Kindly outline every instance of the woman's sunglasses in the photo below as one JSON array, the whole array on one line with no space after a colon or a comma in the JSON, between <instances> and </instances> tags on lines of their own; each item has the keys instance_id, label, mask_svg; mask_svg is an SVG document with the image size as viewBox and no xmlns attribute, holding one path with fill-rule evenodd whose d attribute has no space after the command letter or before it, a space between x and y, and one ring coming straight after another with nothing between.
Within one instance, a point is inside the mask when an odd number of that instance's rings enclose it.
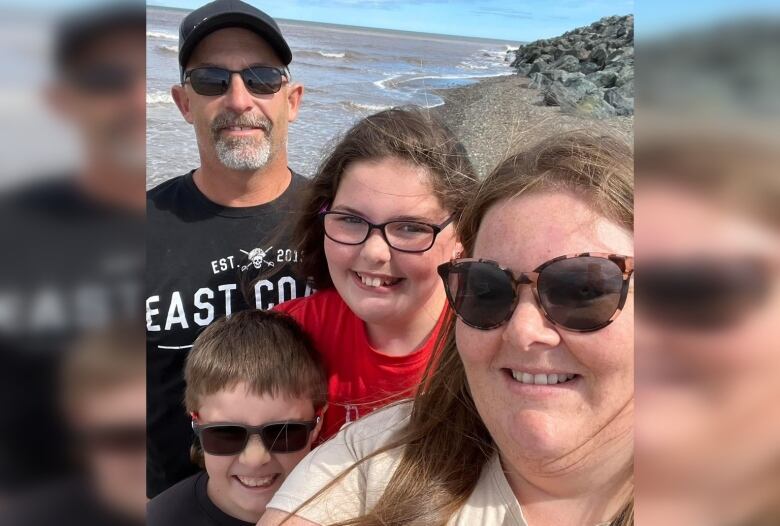
<instances>
[{"instance_id":1,"label":"woman's sunglasses","mask_svg":"<svg viewBox=\"0 0 780 526\"><path fill-rule=\"evenodd\" d=\"M309 443L310 434L320 420L320 415L313 421L292 421L268 423L260 426L251 426L235 423L214 423L200 426L195 419L192 424L193 430L198 437L203 450L208 454L222 456L236 455L241 453L245 448L251 435L257 434L269 452L284 453L299 451Z\"/></svg>"},{"instance_id":2,"label":"woman's sunglasses","mask_svg":"<svg viewBox=\"0 0 780 526\"><path fill-rule=\"evenodd\" d=\"M213 66L205 66L192 69L184 73L182 81L184 84L188 79L195 93L207 96L217 96L225 94L228 90L233 73L239 73L247 89L251 92L258 95L276 94L281 88L284 78L289 78L285 69L271 66L253 66L239 71L235 71Z\"/></svg>"},{"instance_id":3,"label":"woman's sunglasses","mask_svg":"<svg viewBox=\"0 0 780 526\"><path fill-rule=\"evenodd\" d=\"M509 270L492 261L478 259L459 259L440 265L438 271L443 280L449 302L458 317L469 326L484 330L496 328L510 319L519 301L519 285L531 285L535 299L547 319L556 325L572 331L585 332L598 330L610 324L619 314L625 303L633 270L633 257L600 253L581 253L574 255L560 256L544 263L531 272L523 272L516 276Z\"/></svg>"}]
</instances>

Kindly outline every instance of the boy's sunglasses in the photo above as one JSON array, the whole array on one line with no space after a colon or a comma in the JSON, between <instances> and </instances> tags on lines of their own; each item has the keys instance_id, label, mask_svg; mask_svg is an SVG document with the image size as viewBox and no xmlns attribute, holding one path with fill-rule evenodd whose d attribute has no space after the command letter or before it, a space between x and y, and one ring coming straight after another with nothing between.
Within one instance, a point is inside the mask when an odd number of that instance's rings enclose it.
<instances>
[{"instance_id":1,"label":"boy's sunglasses","mask_svg":"<svg viewBox=\"0 0 780 526\"><path fill-rule=\"evenodd\" d=\"M440 265L438 271L444 282L448 300L456 314L464 323L477 329L488 330L498 327L510 319L519 301L518 286L526 284L531 285L536 301L547 319L556 325L572 331L585 332L598 330L608 325L618 316L626 301L634 263L633 257L600 253L582 253L557 257L544 263L531 272L523 272L516 276L509 270L492 261L477 259L459 259Z\"/></svg>"},{"instance_id":2,"label":"boy's sunglasses","mask_svg":"<svg viewBox=\"0 0 780 526\"><path fill-rule=\"evenodd\" d=\"M236 455L241 453L245 448L251 435L257 434L269 452L284 453L299 451L308 445L310 434L320 420L320 415L313 421L297 421L273 422L258 426L251 426L235 423L216 423L200 425L193 419L192 428L198 438L203 449L207 454L222 456Z\"/></svg>"},{"instance_id":3,"label":"boy's sunglasses","mask_svg":"<svg viewBox=\"0 0 780 526\"><path fill-rule=\"evenodd\" d=\"M214 66L203 66L186 71L183 76L182 83L189 81L194 91L200 95L211 96L217 96L225 94L228 90L233 73L239 73L247 89L251 92L258 95L276 94L281 88L284 78L289 78L287 72L281 68L270 66L254 66L238 71L231 70Z\"/></svg>"}]
</instances>

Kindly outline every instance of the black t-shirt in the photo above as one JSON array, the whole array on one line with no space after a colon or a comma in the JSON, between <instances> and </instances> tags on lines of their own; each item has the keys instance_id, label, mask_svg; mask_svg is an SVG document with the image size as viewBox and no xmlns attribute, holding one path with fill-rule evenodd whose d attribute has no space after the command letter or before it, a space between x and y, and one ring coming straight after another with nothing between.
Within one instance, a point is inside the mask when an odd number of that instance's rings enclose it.
<instances>
[{"instance_id":1,"label":"black t-shirt","mask_svg":"<svg viewBox=\"0 0 780 526\"><path fill-rule=\"evenodd\" d=\"M254 526L254 523L246 522L228 515L218 508L210 499L207 494L208 473L202 471L174 485L150 501L147 508L147 526L177 526L181 525L194 526Z\"/></svg>"},{"instance_id":2,"label":"black t-shirt","mask_svg":"<svg viewBox=\"0 0 780 526\"><path fill-rule=\"evenodd\" d=\"M233 208L216 205L197 189L191 173L167 181L148 192L147 217L146 329L147 335L147 495L153 497L197 470L188 458L193 436L183 405L184 382L183 373L184 360L196 337L206 326L219 317L248 308L269 309L280 302L310 294L306 281L293 274L300 256L289 238L297 216L299 198L308 181L301 176L293 173L290 185L281 196L269 203L253 207Z\"/></svg>"},{"instance_id":3,"label":"black t-shirt","mask_svg":"<svg viewBox=\"0 0 780 526\"><path fill-rule=\"evenodd\" d=\"M27 526L50 526L55 524L59 526L143 526L144 520L129 517L116 510L113 510L100 500L97 492L85 479L74 477L44 487L23 495L17 495L12 502L4 503L0 508L0 525Z\"/></svg>"},{"instance_id":4,"label":"black t-shirt","mask_svg":"<svg viewBox=\"0 0 780 526\"><path fill-rule=\"evenodd\" d=\"M71 174L28 184L0 197L0 246L3 252L0 276L0 400L4 405L0 426L0 493L16 492L63 477L71 468L68 458L70 451L59 405L58 377L63 354L75 337L86 331L103 328L117 321L138 320L138 331L142 330L141 307L143 302L144 230L144 213L121 210L97 201L82 190Z\"/></svg>"}]
</instances>

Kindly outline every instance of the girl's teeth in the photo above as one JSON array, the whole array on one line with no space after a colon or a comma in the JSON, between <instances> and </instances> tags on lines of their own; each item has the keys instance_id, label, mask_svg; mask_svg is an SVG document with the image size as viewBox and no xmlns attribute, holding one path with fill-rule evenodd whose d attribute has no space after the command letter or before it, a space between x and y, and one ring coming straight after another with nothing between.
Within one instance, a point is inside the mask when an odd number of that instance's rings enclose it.
<instances>
[{"instance_id":1,"label":"girl's teeth","mask_svg":"<svg viewBox=\"0 0 780 526\"><path fill-rule=\"evenodd\" d=\"M384 281L379 278L365 276L358 274L363 284L370 287L388 286L395 280L388 280Z\"/></svg>"},{"instance_id":2,"label":"girl's teeth","mask_svg":"<svg viewBox=\"0 0 780 526\"><path fill-rule=\"evenodd\" d=\"M512 377L517 381L524 384L545 385L553 385L566 382L574 378L575 374L552 373L554 374L537 374L533 375L525 372L512 370Z\"/></svg>"}]
</instances>

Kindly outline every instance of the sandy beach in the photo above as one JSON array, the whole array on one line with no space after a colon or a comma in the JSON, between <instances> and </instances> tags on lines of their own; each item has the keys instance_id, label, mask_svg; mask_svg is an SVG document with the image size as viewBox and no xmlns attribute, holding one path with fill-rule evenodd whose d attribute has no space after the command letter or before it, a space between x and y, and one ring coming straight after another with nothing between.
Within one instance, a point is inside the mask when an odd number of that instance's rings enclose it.
<instances>
[{"instance_id":1,"label":"sandy beach","mask_svg":"<svg viewBox=\"0 0 780 526\"><path fill-rule=\"evenodd\" d=\"M480 176L486 175L495 165L512 152L537 142L543 138L553 134L580 129L586 129L616 135L629 143L633 142L633 117L614 117L602 120L563 113L559 107L542 106L542 91L527 88L529 79L519 74L490 78L469 86L435 91L446 103L433 109L462 140Z\"/></svg>"}]
</instances>

